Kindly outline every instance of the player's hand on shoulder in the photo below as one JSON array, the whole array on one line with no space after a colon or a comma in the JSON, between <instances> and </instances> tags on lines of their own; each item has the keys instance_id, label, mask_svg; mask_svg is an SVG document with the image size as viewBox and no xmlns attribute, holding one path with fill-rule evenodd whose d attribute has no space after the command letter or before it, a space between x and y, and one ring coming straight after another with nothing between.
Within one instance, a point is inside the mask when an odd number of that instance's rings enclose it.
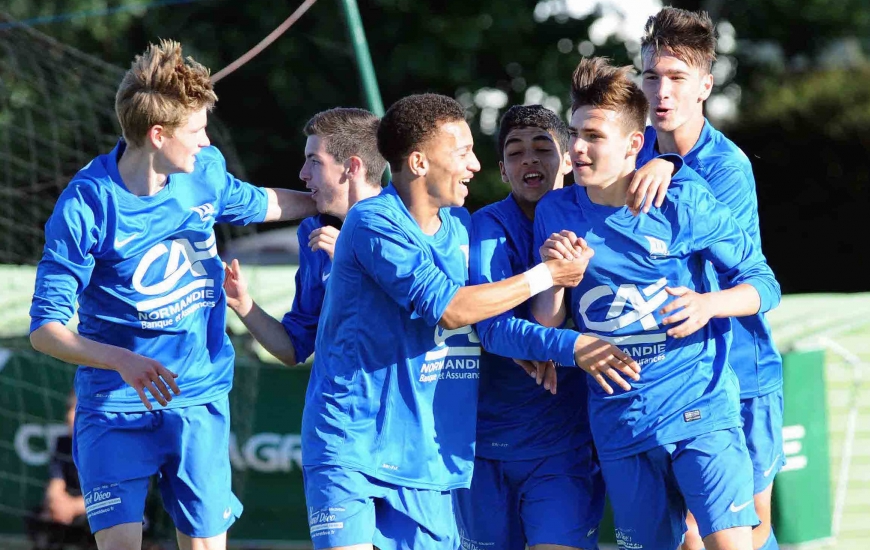
<instances>
[{"instance_id":1,"label":"player's hand on shoulder","mask_svg":"<svg viewBox=\"0 0 870 550\"><path fill-rule=\"evenodd\" d=\"M308 245L312 251L322 250L326 252L331 260L333 259L335 246L339 233L338 229L331 226L325 225L311 232L309 236L309 241Z\"/></svg>"},{"instance_id":2,"label":"player's hand on shoulder","mask_svg":"<svg viewBox=\"0 0 870 550\"><path fill-rule=\"evenodd\" d=\"M658 209L662 206L674 172L675 165L666 159L654 158L635 171L635 173L626 193L626 204L631 212L636 216L642 211L647 214L654 204Z\"/></svg>"},{"instance_id":3,"label":"player's hand on shoulder","mask_svg":"<svg viewBox=\"0 0 870 550\"><path fill-rule=\"evenodd\" d=\"M666 287L667 294L677 297L660 310L661 315L668 315L662 319L662 325L677 325L667 330L667 335L676 338L683 338L692 334L705 326L714 315L713 305L708 294L696 292L686 287Z\"/></svg>"},{"instance_id":4,"label":"player's hand on shoulder","mask_svg":"<svg viewBox=\"0 0 870 550\"><path fill-rule=\"evenodd\" d=\"M553 233L543 244L539 250L542 259L550 270L553 280L554 286L569 287L574 287L581 281L590 260L594 254L594 250L582 238L578 238L572 231L564 230L559 233Z\"/></svg>"},{"instance_id":5,"label":"player's hand on shoulder","mask_svg":"<svg viewBox=\"0 0 870 550\"><path fill-rule=\"evenodd\" d=\"M146 389L159 404L166 406L172 399L172 394L179 395L181 391L175 380L178 375L170 371L158 361L152 359L128 350L123 350L123 354L113 367L121 376L125 383L133 387L149 411L153 408L145 393Z\"/></svg>"},{"instance_id":6,"label":"player's hand on shoulder","mask_svg":"<svg viewBox=\"0 0 870 550\"><path fill-rule=\"evenodd\" d=\"M574 354L576 364L596 380L596 381L608 394L612 394L613 390L607 379L608 378L625 391L631 390L631 386L623 376L635 381L639 381L640 366L630 357L613 344L592 336L580 334L575 341Z\"/></svg>"},{"instance_id":7,"label":"player's hand on shoulder","mask_svg":"<svg viewBox=\"0 0 870 550\"><path fill-rule=\"evenodd\" d=\"M557 391L557 382L558 380L556 367L553 361L538 361L532 360L514 359L514 362L520 366L531 377L535 379L537 385L543 384L545 389L549 391L552 395L556 395Z\"/></svg>"},{"instance_id":8,"label":"player's hand on shoulder","mask_svg":"<svg viewBox=\"0 0 870 550\"><path fill-rule=\"evenodd\" d=\"M251 309L253 300L249 294L247 282L243 274L238 260L234 259L230 264L224 264L225 276L223 286L226 296L228 306L240 316L244 317Z\"/></svg>"}]
</instances>

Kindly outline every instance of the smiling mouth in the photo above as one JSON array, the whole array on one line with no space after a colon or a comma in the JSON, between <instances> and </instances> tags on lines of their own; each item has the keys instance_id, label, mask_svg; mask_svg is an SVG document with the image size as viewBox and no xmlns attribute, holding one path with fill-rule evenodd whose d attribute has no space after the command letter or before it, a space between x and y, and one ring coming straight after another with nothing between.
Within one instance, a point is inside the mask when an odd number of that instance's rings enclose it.
<instances>
[{"instance_id":1,"label":"smiling mouth","mask_svg":"<svg viewBox=\"0 0 870 550\"><path fill-rule=\"evenodd\" d=\"M574 163L574 167L577 168L589 167L593 164L590 162L584 162L578 161Z\"/></svg>"},{"instance_id":2,"label":"smiling mouth","mask_svg":"<svg viewBox=\"0 0 870 550\"><path fill-rule=\"evenodd\" d=\"M538 186L542 184L544 180L544 175L540 172L531 172L523 175L523 181L528 185Z\"/></svg>"}]
</instances>

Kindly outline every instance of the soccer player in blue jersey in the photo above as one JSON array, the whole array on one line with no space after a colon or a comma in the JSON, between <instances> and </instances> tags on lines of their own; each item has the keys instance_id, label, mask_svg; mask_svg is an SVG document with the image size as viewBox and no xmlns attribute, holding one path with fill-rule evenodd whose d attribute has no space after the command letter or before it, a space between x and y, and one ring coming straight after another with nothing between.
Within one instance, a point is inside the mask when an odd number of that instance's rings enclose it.
<instances>
[{"instance_id":1,"label":"soccer player in blue jersey","mask_svg":"<svg viewBox=\"0 0 870 550\"><path fill-rule=\"evenodd\" d=\"M378 196L362 201L349 211L336 244L334 262L317 332L315 362L307 392L302 426L303 468L311 537L317 549L457 549L459 544L450 491L469 486L473 464L480 347L471 325L515 307L551 285L574 286L582 276L588 257L548 262L519 275L494 283L467 287L470 217L462 207L470 180L480 168L462 105L450 98L430 93L405 97L389 107L378 128L378 149L390 165L394 181Z\"/></svg>"},{"instance_id":2,"label":"soccer player in blue jersey","mask_svg":"<svg viewBox=\"0 0 870 550\"><path fill-rule=\"evenodd\" d=\"M330 275L335 243L339 230L330 223L330 218L343 222L350 208L360 200L379 194L381 190L380 180L387 164L377 149L377 117L368 111L351 108L335 108L317 114L305 125L304 132L307 137L305 149L305 161L299 175L311 191L320 215L304 219L297 232L300 254L300 265L295 277L296 289L292 309L279 321L260 308L247 292L247 284L237 260L227 267L224 285L228 303L252 334L268 352L289 366L305 361L314 350L316 331L328 279Z\"/></svg>"},{"instance_id":3,"label":"soccer player in blue jersey","mask_svg":"<svg viewBox=\"0 0 870 550\"><path fill-rule=\"evenodd\" d=\"M756 248L761 250L756 189L750 161L744 153L704 118L703 106L713 87L712 65L715 59L716 34L714 26L707 13L665 8L647 21L642 42L643 75L642 88L650 104L649 116L653 126L645 131L645 145L639 156L640 162L660 153L679 153L685 162L707 181L715 197L729 207L739 226L750 235ZM782 439L782 360L774 344L770 327L763 313L734 319L731 323L731 341L728 358L739 379L743 428L754 469L755 506L762 523L753 533L754 549L773 550L779 547L771 527L771 495L774 476L785 463ZM690 521L690 535L686 541L687 550L696 550L702 546ZM720 284L727 284L723 277Z\"/></svg>"},{"instance_id":4,"label":"soccer player in blue jersey","mask_svg":"<svg viewBox=\"0 0 870 550\"><path fill-rule=\"evenodd\" d=\"M118 88L115 107L124 137L111 153L97 157L76 175L61 195L45 228L46 244L38 270L31 311L31 342L36 350L79 366L75 380L77 400L73 455L78 468L90 526L101 550L138 550L141 546L143 510L150 477L158 474L164 506L175 523L181 549L223 550L226 546L226 532L243 510L232 491L228 447L230 426L228 396L233 380L234 352L225 331L226 304L222 286L223 268L217 252L213 225L218 222L241 224L303 217L317 212L308 193L254 187L229 175L221 153L210 145L206 132L207 114L217 100L207 69L183 53L178 42L163 41L137 56ZM66 328L78 304L78 334Z\"/></svg>"},{"instance_id":5,"label":"soccer player in blue jersey","mask_svg":"<svg viewBox=\"0 0 870 550\"><path fill-rule=\"evenodd\" d=\"M527 303L476 325L482 344L475 464L471 487L454 492L458 527L464 548L535 549L596 548L605 492L591 442L586 407L586 375L578 368L559 369L557 383L540 388L511 358L541 361L556 359L565 366L603 367L621 369L628 374L634 363L615 346L569 329L546 328L532 321ZM473 284L492 283L524 272L536 264L532 243L534 208L549 190L562 188L564 176L571 168L567 155L568 129L555 113L539 105L511 107L502 117L498 138L501 177L511 188L510 196L476 212L472 217L470 280ZM673 167L667 166L665 176L668 180Z\"/></svg>"},{"instance_id":6,"label":"soccer player in blue jersey","mask_svg":"<svg viewBox=\"0 0 870 550\"><path fill-rule=\"evenodd\" d=\"M612 342L636 360L643 370L631 389L614 388L612 393L590 384L589 410L591 427L615 518L618 542L625 547L674 550L681 542L687 505L694 512L706 547L711 550L750 550L752 527L758 524L752 497L752 466L740 426L739 389L723 348L725 339L709 319L751 315L777 305L780 288L761 254L724 205L715 200L700 177L685 165L674 176L662 207L634 217L627 207L625 195L641 148L648 103L630 77L632 69L611 67L603 58L583 59L573 75L570 153L577 185L545 196L536 210L535 237L543 257L558 257L589 246L595 251L581 283L566 296L562 288L541 293L532 304L536 319L550 326L562 323L568 309L579 330ZM727 290L711 291L704 271L707 260L729 281Z\"/></svg>"}]
</instances>

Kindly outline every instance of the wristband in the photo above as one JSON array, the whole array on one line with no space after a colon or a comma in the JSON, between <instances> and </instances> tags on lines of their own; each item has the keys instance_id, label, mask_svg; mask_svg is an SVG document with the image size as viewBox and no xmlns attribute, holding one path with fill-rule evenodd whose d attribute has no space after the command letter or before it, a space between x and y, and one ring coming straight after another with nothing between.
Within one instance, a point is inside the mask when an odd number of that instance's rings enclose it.
<instances>
[{"instance_id":1,"label":"wristband","mask_svg":"<svg viewBox=\"0 0 870 550\"><path fill-rule=\"evenodd\" d=\"M541 263L531 269L524 272L523 274L529 286L530 292L530 296L534 296L553 287L554 283L552 276L548 267L543 263Z\"/></svg>"}]
</instances>

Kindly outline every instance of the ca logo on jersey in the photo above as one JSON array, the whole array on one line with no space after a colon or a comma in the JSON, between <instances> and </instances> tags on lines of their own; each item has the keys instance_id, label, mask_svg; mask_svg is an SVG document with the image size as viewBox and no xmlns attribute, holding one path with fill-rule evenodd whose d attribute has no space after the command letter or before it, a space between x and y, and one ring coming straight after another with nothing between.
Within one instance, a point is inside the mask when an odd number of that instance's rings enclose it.
<instances>
[{"instance_id":1,"label":"ca logo on jersey","mask_svg":"<svg viewBox=\"0 0 870 550\"><path fill-rule=\"evenodd\" d=\"M132 283L135 290L141 294L155 297L135 303L143 328L163 328L181 320L187 315L202 307L214 307L215 293L215 280L209 277L203 262L216 257L217 251L215 235L213 231L207 241L192 241L182 238L155 245L143 255L133 275ZM155 271L159 273L161 268L155 266L165 258L165 266L157 282L145 281L154 278ZM180 287L177 286L187 274L192 274L194 280Z\"/></svg>"},{"instance_id":2,"label":"ca logo on jersey","mask_svg":"<svg viewBox=\"0 0 870 550\"><path fill-rule=\"evenodd\" d=\"M588 329L605 335L595 334L603 339L618 344L647 343L665 342L666 333L643 334L615 337L605 336L639 321L643 331L651 331L660 329L654 315L655 311L664 304L668 297L667 293L664 289L667 284L665 277L642 289L633 284L620 285L616 293L607 285L598 286L586 292L579 301L579 312ZM609 297L613 297L604 320L594 320L589 317L589 311L595 302ZM631 305L631 310L625 311L627 305Z\"/></svg>"},{"instance_id":3,"label":"ca logo on jersey","mask_svg":"<svg viewBox=\"0 0 870 550\"><path fill-rule=\"evenodd\" d=\"M426 353L422 367L419 382L432 382L439 379L477 379L479 375L479 358L481 354L480 341L471 325L455 329L445 329L439 326L435 326L434 339L435 348ZM454 339L454 345L446 344L449 339ZM458 338L459 344L455 343Z\"/></svg>"},{"instance_id":4,"label":"ca logo on jersey","mask_svg":"<svg viewBox=\"0 0 870 550\"><path fill-rule=\"evenodd\" d=\"M191 207L190 210L196 212L200 217L201 221L205 222L213 218L215 213L215 209L212 203L205 203L199 206Z\"/></svg>"}]
</instances>

